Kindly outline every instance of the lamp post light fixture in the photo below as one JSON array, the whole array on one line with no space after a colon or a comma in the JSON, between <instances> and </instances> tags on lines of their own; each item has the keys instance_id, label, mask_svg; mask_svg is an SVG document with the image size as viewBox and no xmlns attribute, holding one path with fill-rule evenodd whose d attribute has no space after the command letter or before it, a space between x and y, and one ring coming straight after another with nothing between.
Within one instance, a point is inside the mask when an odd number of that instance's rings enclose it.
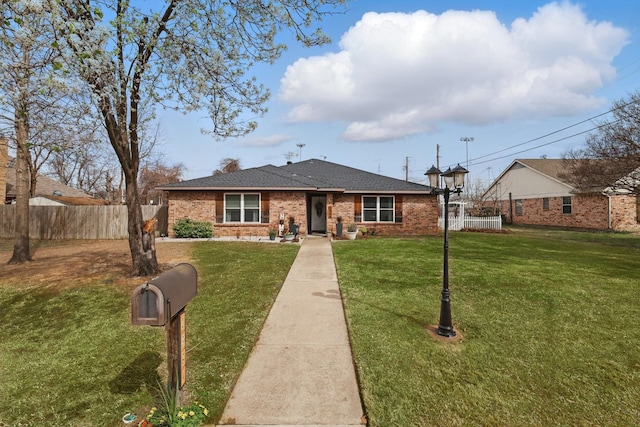
<instances>
[{"instance_id":1,"label":"lamp post light fixture","mask_svg":"<svg viewBox=\"0 0 640 427\"><path fill-rule=\"evenodd\" d=\"M437 330L438 335L446 337L455 337L456 333L453 327L451 313L449 284L448 249L449 245L448 240L449 216L448 207L451 193L460 194L464 186L465 176L469 171L458 164L453 170L449 168L443 173L437 168L433 166L424 174L428 176L430 186L432 187L432 194L443 195L444 201L444 234L443 257L443 284L441 298L440 318ZM438 180L441 175L444 179L444 188L439 188Z\"/></svg>"}]
</instances>

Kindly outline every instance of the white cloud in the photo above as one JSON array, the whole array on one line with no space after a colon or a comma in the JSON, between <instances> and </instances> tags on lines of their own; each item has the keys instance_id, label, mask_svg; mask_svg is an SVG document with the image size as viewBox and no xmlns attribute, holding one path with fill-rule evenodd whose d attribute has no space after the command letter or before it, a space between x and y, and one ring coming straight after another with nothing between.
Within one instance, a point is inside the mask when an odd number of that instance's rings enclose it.
<instances>
[{"instance_id":1,"label":"white cloud","mask_svg":"<svg viewBox=\"0 0 640 427\"><path fill-rule=\"evenodd\" d=\"M277 146L295 139L293 136L285 134L275 134L271 135L262 137L248 137L239 141L236 145L240 147L272 147Z\"/></svg>"},{"instance_id":2,"label":"white cloud","mask_svg":"<svg viewBox=\"0 0 640 427\"><path fill-rule=\"evenodd\" d=\"M439 121L480 124L504 121L514 117L541 117L570 114L601 106L604 101L594 96L594 91L616 77L611 62L627 42L629 33L606 22L589 21L579 6L564 2L544 5L529 19L518 18L509 27L501 23L492 11L448 11L436 16L423 10L412 13L368 13L341 37L340 52L300 59L289 66L281 82L279 99L292 106L287 118L292 122L340 121L348 123L343 138L355 141L379 141L395 139L434 129Z\"/></svg>"}]
</instances>

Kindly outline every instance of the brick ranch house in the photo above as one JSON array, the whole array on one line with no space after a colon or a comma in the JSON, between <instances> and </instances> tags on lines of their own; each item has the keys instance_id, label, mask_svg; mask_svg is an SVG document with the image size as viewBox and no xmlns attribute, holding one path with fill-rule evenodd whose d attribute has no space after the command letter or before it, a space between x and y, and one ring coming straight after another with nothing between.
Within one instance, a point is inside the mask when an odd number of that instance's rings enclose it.
<instances>
[{"instance_id":1,"label":"brick ranch house","mask_svg":"<svg viewBox=\"0 0 640 427\"><path fill-rule=\"evenodd\" d=\"M584 192L580 192L560 176L564 167L562 159L516 159L500 174L483 195L483 206L498 208L508 222L516 224L568 227L592 229L624 231L640 231L640 202L637 196L624 191L616 191L611 188Z\"/></svg>"},{"instance_id":2,"label":"brick ranch house","mask_svg":"<svg viewBox=\"0 0 640 427\"><path fill-rule=\"evenodd\" d=\"M187 218L196 221L208 221L214 224L214 236L267 236L269 228L277 228L281 218L288 225L290 216L294 218L302 236L312 233L335 233L337 217L342 217L345 231L348 224L356 223L377 234L390 235L420 235L437 233L438 198L431 194L431 187L384 176L317 159L310 160L278 166L267 165L226 174L210 176L163 185L156 188L168 192L169 216L169 236L174 235L172 226L178 219Z\"/></svg>"}]
</instances>

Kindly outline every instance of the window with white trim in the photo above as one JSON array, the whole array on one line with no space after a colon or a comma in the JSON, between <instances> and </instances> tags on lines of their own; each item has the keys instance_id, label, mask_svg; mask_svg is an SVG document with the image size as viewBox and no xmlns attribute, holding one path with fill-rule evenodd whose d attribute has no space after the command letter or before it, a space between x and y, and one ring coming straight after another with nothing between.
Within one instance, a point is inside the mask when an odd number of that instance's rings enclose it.
<instances>
[{"instance_id":1,"label":"window with white trim","mask_svg":"<svg viewBox=\"0 0 640 427\"><path fill-rule=\"evenodd\" d=\"M572 212L572 200L571 196L563 196L562 199L562 213L565 214L571 214Z\"/></svg>"},{"instance_id":2,"label":"window with white trim","mask_svg":"<svg viewBox=\"0 0 640 427\"><path fill-rule=\"evenodd\" d=\"M260 223L260 193L231 193L229 194L225 194L224 200L225 206L225 223Z\"/></svg>"},{"instance_id":3,"label":"window with white trim","mask_svg":"<svg viewBox=\"0 0 640 427\"><path fill-rule=\"evenodd\" d=\"M362 217L364 222L394 222L395 201L394 196L362 196Z\"/></svg>"}]
</instances>

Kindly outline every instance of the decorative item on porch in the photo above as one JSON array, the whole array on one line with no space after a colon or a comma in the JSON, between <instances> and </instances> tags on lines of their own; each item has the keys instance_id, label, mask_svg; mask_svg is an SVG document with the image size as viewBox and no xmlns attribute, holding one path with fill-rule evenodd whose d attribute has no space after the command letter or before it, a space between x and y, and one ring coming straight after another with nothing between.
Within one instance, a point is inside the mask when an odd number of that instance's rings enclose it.
<instances>
[{"instance_id":1,"label":"decorative item on porch","mask_svg":"<svg viewBox=\"0 0 640 427\"><path fill-rule=\"evenodd\" d=\"M347 226L347 230L345 233L346 238L349 240L355 240L358 232L358 228L356 223L352 223Z\"/></svg>"},{"instance_id":2,"label":"decorative item on porch","mask_svg":"<svg viewBox=\"0 0 640 427\"><path fill-rule=\"evenodd\" d=\"M269 228L268 233L269 239L271 240L275 240L277 234L277 230L274 228Z\"/></svg>"},{"instance_id":3,"label":"decorative item on porch","mask_svg":"<svg viewBox=\"0 0 640 427\"><path fill-rule=\"evenodd\" d=\"M343 218L340 216L339 215L336 219L336 237L337 239L341 239L342 238L343 230Z\"/></svg>"},{"instance_id":4,"label":"decorative item on porch","mask_svg":"<svg viewBox=\"0 0 640 427\"><path fill-rule=\"evenodd\" d=\"M293 216L289 216L289 223L288 230L287 234L293 234L294 237L298 235L299 233L299 227L295 222L295 217ZM285 237L286 239L286 234Z\"/></svg>"},{"instance_id":5,"label":"decorative item on porch","mask_svg":"<svg viewBox=\"0 0 640 427\"><path fill-rule=\"evenodd\" d=\"M366 238L368 234L368 230L367 227L362 226L359 230L363 238Z\"/></svg>"}]
</instances>

